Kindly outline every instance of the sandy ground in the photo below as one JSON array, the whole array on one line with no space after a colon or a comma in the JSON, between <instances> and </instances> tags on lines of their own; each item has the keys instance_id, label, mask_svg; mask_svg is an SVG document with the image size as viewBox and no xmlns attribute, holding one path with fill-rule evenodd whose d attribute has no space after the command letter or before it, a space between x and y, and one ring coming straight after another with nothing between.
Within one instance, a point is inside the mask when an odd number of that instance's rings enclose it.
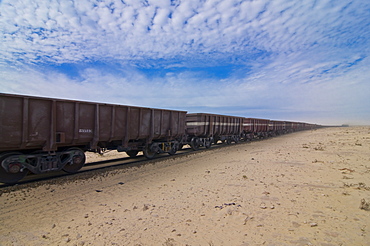
<instances>
[{"instance_id":1,"label":"sandy ground","mask_svg":"<svg viewBox=\"0 0 370 246\"><path fill-rule=\"evenodd\" d=\"M54 185L50 184L2 194L0 198L0 245L187 245L320 245L324 246L339 245L370 245L370 131L370 127L351 127L347 128L328 128L291 134L257 142L235 145L218 150L212 150L194 154L174 160L170 159L152 164L110 171L90 179L82 179Z\"/></svg>"}]
</instances>

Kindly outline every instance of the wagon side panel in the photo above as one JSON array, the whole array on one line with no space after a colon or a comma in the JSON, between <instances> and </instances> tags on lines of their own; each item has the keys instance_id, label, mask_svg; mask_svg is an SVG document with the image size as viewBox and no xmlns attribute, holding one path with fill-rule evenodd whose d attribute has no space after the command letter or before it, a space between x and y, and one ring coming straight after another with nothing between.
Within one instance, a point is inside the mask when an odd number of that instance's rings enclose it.
<instances>
[{"instance_id":1,"label":"wagon side panel","mask_svg":"<svg viewBox=\"0 0 370 246\"><path fill-rule=\"evenodd\" d=\"M170 130L171 138L179 138L183 136L185 132L185 122L186 112L180 111L171 111L171 119Z\"/></svg>"},{"instance_id":2,"label":"wagon side panel","mask_svg":"<svg viewBox=\"0 0 370 246\"><path fill-rule=\"evenodd\" d=\"M129 111L128 126L128 137L130 140L134 140L139 139L140 133L140 112L140 108L130 107Z\"/></svg>"},{"instance_id":3,"label":"wagon side panel","mask_svg":"<svg viewBox=\"0 0 370 246\"><path fill-rule=\"evenodd\" d=\"M29 100L28 107L28 139L26 145L27 148L32 148L47 147L52 143L51 134L53 131L51 107L51 101L42 99L33 99L35 98ZM26 121L23 123L27 124Z\"/></svg>"},{"instance_id":4,"label":"wagon side panel","mask_svg":"<svg viewBox=\"0 0 370 246\"><path fill-rule=\"evenodd\" d=\"M98 107L96 105L87 103L81 103L77 102L76 104L77 108L76 111L76 129L78 132L78 134L75 140L76 144L83 144L91 142L93 139L97 134L97 130L96 114L98 114L96 107Z\"/></svg>"},{"instance_id":5,"label":"wagon side panel","mask_svg":"<svg viewBox=\"0 0 370 246\"><path fill-rule=\"evenodd\" d=\"M56 111L56 141L60 146L67 145L72 145L74 141L78 136L78 129L74 127L76 127L76 116L75 111L76 107L76 103L67 101L59 101L57 102Z\"/></svg>"},{"instance_id":6,"label":"wagon side panel","mask_svg":"<svg viewBox=\"0 0 370 246\"><path fill-rule=\"evenodd\" d=\"M11 149L16 149L20 147L22 143L24 134L26 134L27 129L23 128L23 98L17 97L11 97L0 95L0 151Z\"/></svg>"},{"instance_id":7,"label":"wagon side panel","mask_svg":"<svg viewBox=\"0 0 370 246\"><path fill-rule=\"evenodd\" d=\"M148 108L139 108L139 120L140 124L137 139L151 139L154 137L153 134L153 110Z\"/></svg>"},{"instance_id":8,"label":"wagon side panel","mask_svg":"<svg viewBox=\"0 0 370 246\"><path fill-rule=\"evenodd\" d=\"M159 132L160 134L156 137L159 139L165 138L170 136L171 135L172 119L171 111L163 110L156 110L161 116L160 121L155 121L154 124L160 129Z\"/></svg>"},{"instance_id":9,"label":"wagon side panel","mask_svg":"<svg viewBox=\"0 0 370 246\"><path fill-rule=\"evenodd\" d=\"M124 138L127 134L127 115L128 107L121 106L117 106L116 108L115 106L114 117L114 133L112 137L113 140L123 140Z\"/></svg>"},{"instance_id":10,"label":"wagon side panel","mask_svg":"<svg viewBox=\"0 0 370 246\"><path fill-rule=\"evenodd\" d=\"M200 136L205 132L205 128L207 123L204 114L187 114L186 117L186 128L187 132L189 135Z\"/></svg>"},{"instance_id":11,"label":"wagon side panel","mask_svg":"<svg viewBox=\"0 0 370 246\"><path fill-rule=\"evenodd\" d=\"M248 133L253 132L253 127L252 123L253 123L251 118L244 118L243 123L243 128L244 132Z\"/></svg>"},{"instance_id":12,"label":"wagon side panel","mask_svg":"<svg viewBox=\"0 0 370 246\"><path fill-rule=\"evenodd\" d=\"M115 127L114 122L114 108L116 108L112 105L99 105L98 116L99 114L99 120L98 124L99 134L98 133L99 138L99 142L107 142L111 141L112 136L112 132L114 134Z\"/></svg>"}]
</instances>

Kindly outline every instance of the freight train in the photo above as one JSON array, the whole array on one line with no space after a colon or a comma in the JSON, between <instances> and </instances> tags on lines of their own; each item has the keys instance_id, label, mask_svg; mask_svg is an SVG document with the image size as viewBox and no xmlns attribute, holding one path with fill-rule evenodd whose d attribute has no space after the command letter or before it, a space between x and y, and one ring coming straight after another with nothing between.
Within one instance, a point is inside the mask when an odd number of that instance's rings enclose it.
<instances>
[{"instance_id":1,"label":"freight train","mask_svg":"<svg viewBox=\"0 0 370 246\"><path fill-rule=\"evenodd\" d=\"M144 156L150 159L161 153L174 154L185 145L190 145L193 150L197 150L201 147L210 148L213 144L238 142L265 138L295 131L318 128L319 125L305 123L241 117L202 113L190 114L184 111L150 108L59 99L0 93L0 182L9 184L16 183L23 178L30 172L37 174L46 172L62 170L71 173L78 172L84 165L86 160L85 151L92 151L96 152L105 149L126 152L128 156L135 157L141 150Z\"/></svg>"}]
</instances>

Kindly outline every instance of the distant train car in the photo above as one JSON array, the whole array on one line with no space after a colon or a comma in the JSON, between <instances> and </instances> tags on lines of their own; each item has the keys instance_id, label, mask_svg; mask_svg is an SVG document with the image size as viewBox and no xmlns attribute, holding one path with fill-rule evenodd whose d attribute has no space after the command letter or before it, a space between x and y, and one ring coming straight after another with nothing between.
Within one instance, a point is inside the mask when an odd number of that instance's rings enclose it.
<instances>
[{"instance_id":1,"label":"distant train car","mask_svg":"<svg viewBox=\"0 0 370 246\"><path fill-rule=\"evenodd\" d=\"M289 132L293 132L300 131L302 128L302 123L300 122L289 122L291 125L291 131Z\"/></svg>"},{"instance_id":2,"label":"distant train car","mask_svg":"<svg viewBox=\"0 0 370 246\"><path fill-rule=\"evenodd\" d=\"M193 114L186 114L186 142L195 150L199 149L200 146L203 146L207 148L211 147L212 142L216 144L219 140L228 143L235 142L239 142L241 136L243 124L243 117L239 117L222 115L202 113L195 113Z\"/></svg>"},{"instance_id":3,"label":"distant train car","mask_svg":"<svg viewBox=\"0 0 370 246\"><path fill-rule=\"evenodd\" d=\"M243 125L243 133L245 140L249 140L266 138L268 133L268 129L270 120L266 119L250 118L244 118Z\"/></svg>"},{"instance_id":4,"label":"distant train car","mask_svg":"<svg viewBox=\"0 0 370 246\"><path fill-rule=\"evenodd\" d=\"M285 121L285 126L284 133L287 134L285 133L290 133L294 132L294 130L296 126L295 122Z\"/></svg>"},{"instance_id":5,"label":"distant train car","mask_svg":"<svg viewBox=\"0 0 370 246\"><path fill-rule=\"evenodd\" d=\"M270 120L269 125L269 130L268 130L270 135L273 136L281 135L286 133L286 121Z\"/></svg>"},{"instance_id":6,"label":"distant train car","mask_svg":"<svg viewBox=\"0 0 370 246\"><path fill-rule=\"evenodd\" d=\"M149 158L153 158L158 152L167 152L173 155L178 148L185 131L185 125L186 111L181 111L147 108L57 99L5 94L0 93L0 182L9 183L14 183L25 177L29 170L34 173L40 173L63 169L67 172L76 172L85 164L85 150L97 150L101 148L114 149L121 151L126 151L129 156L135 156L139 151L143 151L144 155Z\"/></svg>"}]
</instances>

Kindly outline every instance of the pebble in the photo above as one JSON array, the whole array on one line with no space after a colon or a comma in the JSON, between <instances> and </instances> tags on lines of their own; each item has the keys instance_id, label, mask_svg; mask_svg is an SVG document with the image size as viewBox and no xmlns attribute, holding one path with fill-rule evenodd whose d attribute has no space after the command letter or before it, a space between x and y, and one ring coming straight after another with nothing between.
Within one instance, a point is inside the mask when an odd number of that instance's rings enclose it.
<instances>
[{"instance_id":1,"label":"pebble","mask_svg":"<svg viewBox=\"0 0 370 246\"><path fill-rule=\"evenodd\" d=\"M315 227L319 225L316 223L310 223L310 224L311 227Z\"/></svg>"},{"instance_id":2,"label":"pebble","mask_svg":"<svg viewBox=\"0 0 370 246\"><path fill-rule=\"evenodd\" d=\"M360 209L367 211L370 211L370 202L368 202L364 199L361 200Z\"/></svg>"}]
</instances>

